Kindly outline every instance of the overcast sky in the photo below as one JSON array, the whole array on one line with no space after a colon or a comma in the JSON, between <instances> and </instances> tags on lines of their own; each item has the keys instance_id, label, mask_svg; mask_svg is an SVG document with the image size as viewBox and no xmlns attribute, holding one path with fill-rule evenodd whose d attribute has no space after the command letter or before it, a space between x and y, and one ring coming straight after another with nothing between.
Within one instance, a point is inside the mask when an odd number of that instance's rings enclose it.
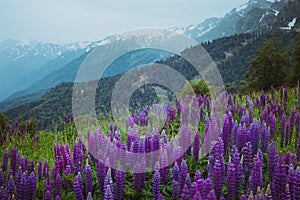
<instances>
[{"instance_id":1,"label":"overcast sky","mask_svg":"<svg viewBox=\"0 0 300 200\"><path fill-rule=\"evenodd\" d=\"M168 27L195 24L202 22L205 18L212 17L220 17L233 8L238 7L248 0L0 0L0 41L9 37L25 41L31 39L46 42L56 42L60 43L64 42L99 40L111 34L142 27Z\"/></svg>"}]
</instances>

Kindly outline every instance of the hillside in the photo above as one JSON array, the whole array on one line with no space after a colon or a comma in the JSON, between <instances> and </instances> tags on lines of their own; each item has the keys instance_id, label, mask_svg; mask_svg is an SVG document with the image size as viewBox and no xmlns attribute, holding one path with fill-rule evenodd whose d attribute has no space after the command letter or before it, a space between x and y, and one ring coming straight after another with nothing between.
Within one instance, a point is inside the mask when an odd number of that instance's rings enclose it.
<instances>
[{"instance_id":1,"label":"hillside","mask_svg":"<svg viewBox=\"0 0 300 200\"><path fill-rule=\"evenodd\" d=\"M275 37L279 39L285 48L291 51L296 33L294 32L279 31L277 32L268 32L261 35L251 34L243 34L217 39L211 42L204 43L201 45L206 49L218 66L221 74L225 83L236 82L238 86L239 80L242 80L244 74L248 68L249 61L256 56L256 50L261 47L264 40L271 37ZM8 103L19 106L17 106L4 112L11 120L16 118L24 120L33 117L37 118L39 128L53 128L52 124L57 124L62 121L61 118L65 115L71 115L71 107L72 83L61 83L42 96L32 101L29 100L26 104L19 104L12 101ZM121 75L116 75L118 76L107 77L100 79L98 85L99 86L96 97L97 107L98 113L110 113L110 99L113 87L119 79ZM179 56L173 56L165 60L158 61L159 63L164 64L173 68L185 76L189 80L191 80L198 75L193 67ZM143 93L147 93L148 99L143 99L141 93L136 93L134 97L133 96L134 101L142 101L145 106L147 102L155 100L153 89L147 87L147 91ZM142 87L138 92L143 90ZM7 102L5 105L9 105Z\"/></svg>"}]
</instances>

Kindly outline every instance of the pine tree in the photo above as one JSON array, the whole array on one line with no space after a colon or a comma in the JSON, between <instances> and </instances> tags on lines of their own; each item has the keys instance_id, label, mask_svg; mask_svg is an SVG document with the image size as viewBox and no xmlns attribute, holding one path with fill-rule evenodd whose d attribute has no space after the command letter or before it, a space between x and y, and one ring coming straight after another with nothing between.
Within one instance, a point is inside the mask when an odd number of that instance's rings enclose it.
<instances>
[{"instance_id":1,"label":"pine tree","mask_svg":"<svg viewBox=\"0 0 300 200\"><path fill-rule=\"evenodd\" d=\"M290 85L294 86L298 84L298 81L300 81L300 34L299 32L296 38L295 43L292 54L294 63L293 61L292 69L288 77L288 78L287 82L291 84Z\"/></svg>"},{"instance_id":2,"label":"pine tree","mask_svg":"<svg viewBox=\"0 0 300 200\"><path fill-rule=\"evenodd\" d=\"M278 87L282 85L290 67L291 66L289 57L287 51L282 48L280 41L274 38L272 38L265 41L262 46L257 52L257 57L250 61L250 65L248 70L244 76L248 79L250 87L254 89L261 90L261 89L268 90L272 84L274 87Z\"/></svg>"}]
</instances>

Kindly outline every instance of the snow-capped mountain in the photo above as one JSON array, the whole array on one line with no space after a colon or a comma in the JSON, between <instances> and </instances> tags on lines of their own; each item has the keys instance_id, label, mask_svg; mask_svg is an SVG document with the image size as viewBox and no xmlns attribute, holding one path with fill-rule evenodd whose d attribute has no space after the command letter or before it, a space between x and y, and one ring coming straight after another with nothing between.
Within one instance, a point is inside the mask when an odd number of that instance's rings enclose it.
<instances>
[{"instance_id":1,"label":"snow-capped mountain","mask_svg":"<svg viewBox=\"0 0 300 200\"><path fill-rule=\"evenodd\" d=\"M64 68L81 56L92 49L97 46L105 46L113 42L120 42L116 36L112 35L104 39L93 42L76 42L69 44L60 44L42 43L34 41L22 42L12 39L8 39L0 43L0 85L6 85L0 91L0 100L18 91L23 90L39 83L40 80ZM251 0L237 8L234 8L223 17L219 18L209 18L196 25L172 27L170 29L186 35L194 39L200 43L223 37L246 32L260 32L271 29L280 29L289 30L300 27L300 18L299 14L300 6L299 0ZM141 37L136 39L148 40L153 38ZM57 82L64 80L63 77L49 85L50 86Z\"/></svg>"},{"instance_id":2,"label":"snow-capped mountain","mask_svg":"<svg viewBox=\"0 0 300 200\"><path fill-rule=\"evenodd\" d=\"M234 8L223 17L219 18L210 18L205 20L201 23L196 25L191 25L183 27L171 27L170 29L186 35L194 39L200 43L206 41L210 41L214 39L241 33L250 32L260 31L263 29L280 28L279 24L287 29L292 26L296 26L298 24L295 20L297 11L291 12L293 16L287 17L282 17L287 15L285 7L289 7L289 3L297 4L297 0L250 0L244 4L237 8Z\"/></svg>"}]
</instances>

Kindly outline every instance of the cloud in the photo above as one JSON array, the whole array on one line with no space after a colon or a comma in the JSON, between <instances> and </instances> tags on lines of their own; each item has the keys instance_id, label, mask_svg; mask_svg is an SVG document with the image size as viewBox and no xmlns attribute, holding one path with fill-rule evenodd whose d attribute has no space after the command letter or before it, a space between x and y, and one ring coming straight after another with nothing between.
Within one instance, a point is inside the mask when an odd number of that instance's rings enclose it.
<instances>
[{"instance_id":1,"label":"cloud","mask_svg":"<svg viewBox=\"0 0 300 200\"><path fill-rule=\"evenodd\" d=\"M80 40L93 40L100 39L110 34L124 31L140 27L167 27L181 25L196 24L208 17L217 16L222 16L231 9L245 2L245 0L226 0L225 5L223 0L159 0L83 0L29 0L25 1L19 0L0 1L0 16L2 20L0 20L0 40L10 37L25 40L31 38L43 41L54 42L68 42Z\"/></svg>"}]
</instances>

